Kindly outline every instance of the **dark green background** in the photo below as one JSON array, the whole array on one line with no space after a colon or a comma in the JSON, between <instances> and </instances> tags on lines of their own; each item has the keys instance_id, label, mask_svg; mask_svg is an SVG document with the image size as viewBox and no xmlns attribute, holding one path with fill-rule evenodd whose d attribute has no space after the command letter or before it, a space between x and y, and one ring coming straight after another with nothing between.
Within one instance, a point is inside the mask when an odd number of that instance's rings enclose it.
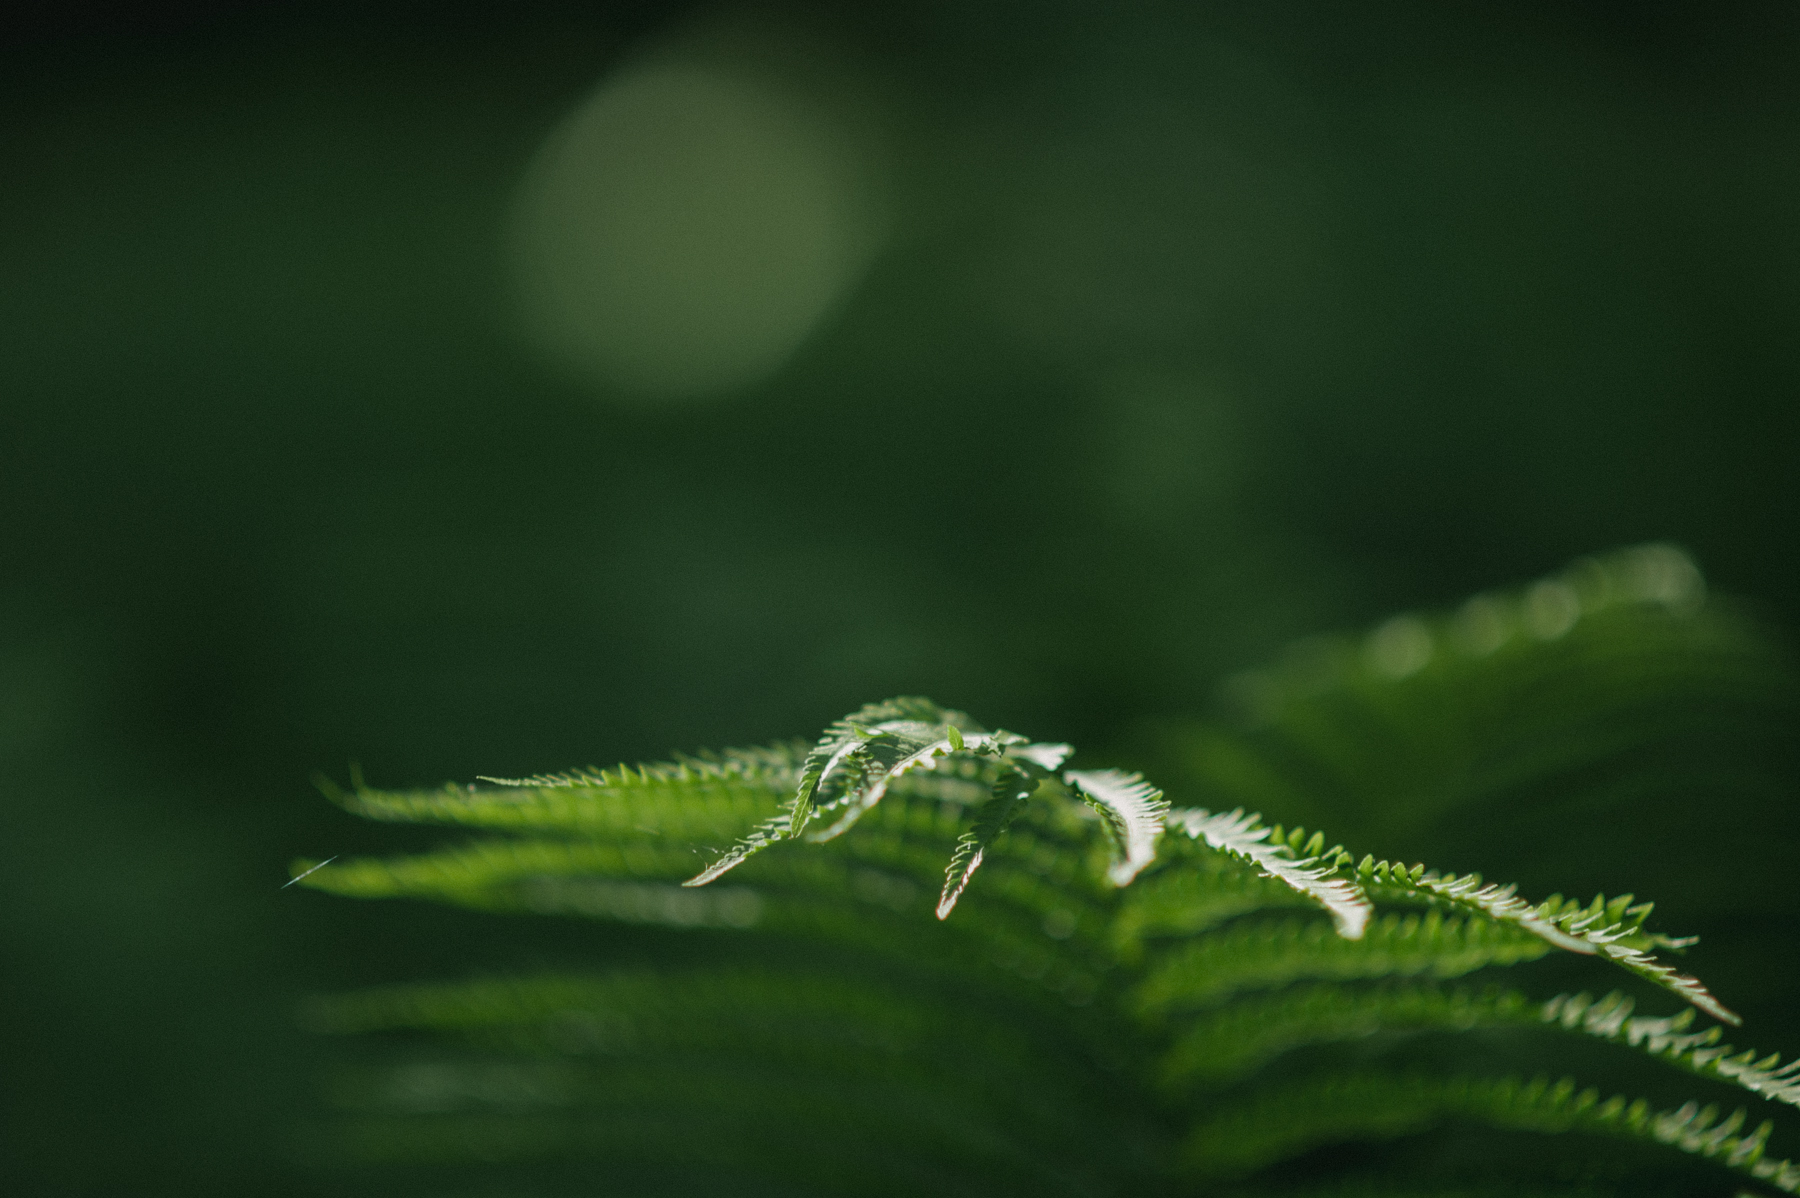
<instances>
[{"instance_id":1,"label":"dark green background","mask_svg":"<svg viewBox=\"0 0 1800 1198\"><path fill-rule=\"evenodd\" d=\"M48 7L4 18L0 94L0 1178L14 1194L303 1194L330 1188L290 1159L285 1130L313 1100L317 1050L291 1020L304 992L578 951L595 932L279 892L289 858L401 844L328 808L308 779L358 762L382 784L515 774L807 733L869 698L921 692L1039 737L1118 747L1154 718L1202 709L1219 679L1303 635L1529 578L1586 551L1655 538L1687 545L1717 588L1753 599L1777 627L1800 618L1795 469L1800 462L1800 10L1791 5L955 3L783 9L792 26L821 30L883 98L893 149L894 236L850 304L766 385L704 403L649 406L562 381L527 358L508 329L498 244L509 197L540 138L614 64L690 15L677 5L231 5Z\"/></svg>"}]
</instances>

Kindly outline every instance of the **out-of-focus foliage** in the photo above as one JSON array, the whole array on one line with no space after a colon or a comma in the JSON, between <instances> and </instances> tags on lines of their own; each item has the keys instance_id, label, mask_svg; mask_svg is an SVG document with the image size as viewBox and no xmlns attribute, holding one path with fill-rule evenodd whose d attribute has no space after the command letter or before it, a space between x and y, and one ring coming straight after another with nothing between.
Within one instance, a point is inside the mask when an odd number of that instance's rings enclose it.
<instances>
[{"instance_id":1,"label":"out-of-focus foliage","mask_svg":"<svg viewBox=\"0 0 1800 1198\"><path fill-rule=\"evenodd\" d=\"M1174 731L1189 783L1220 802L1239 802L1309 822L1328 817L1361 840L1449 840L1472 819L1487 823L1476 836L1532 835L1538 822L1611 824L1628 836L1633 818L1664 795L1691 809L1703 793L1708 811L1746 820L1772 784L1755 747L1772 745L1794 707L1794 679L1762 633L1727 604L1708 604L1701 576L1686 555L1670 546L1649 546L1579 563L1517 594L1481 594L1445 617L1396 616L1360 638L1320 637L1298 643L1277 665L1228 679L1224 693L1235 720Z\"/></svg>"},{"instance_id":2,"label":"out-of-focus foliage","mask_svg":"<svg viewBox=\"0 0 1800 1198\"><path fill-rule=\"evenodd\" d=\"M1405 1187L1497 1182L1494 1166L1440 1155L1445 1123L1574 1136L1565 1144L1514 1148L1501 1172L1528 1186L1580 1180L1622 1193L1689 1192L1705 1178L1649 1153L1596 1164L1594 1137L1644 1141L1694 1155L1784 1192L1800 1192L1800 1168L1767 1152L1774 1120L1691 1101L1668 1106L1518 1073L1547 1045L1621 1046L1766 1103L1800 1105L1800 1064L1723 1043L1721 1026L1693 1027L1696 1010L1730 1025L1742 1020L1666 957L1694 944L1648 930L1649 905L1630 896L1524 901L1512 886L1364 857L1243 813L1176 808L1134 775L1060 769L1069 749L986 728L920 699L864 707L833 725L809 752L799 745L433 791L352 790L338 801L375 820L474 826L489 835L413 856L297 864L303 884L350 896L428 898L483 910L577 915L660 931L659 965L383 987L317 1001L309 1016L320 1030L383 1035L337 1074L338 1116L310 1132L322 1156L343 1165L469 1166L491 1160L540 1179L633 1175L636 1190L831 1193L1146 1193L1236 1186L1271 1193L1339 1172ZM1363 813L1411 798L1379 768L1453 804L1478 757L1517 786L1552 784L1581 766L1592 786L1619 782L1617 727L1638 747L1670 737L1643 709L1709 712L1722 699L1768 717L1788 692L1768 650L1728 614L1708 610L1699 574L1679 551L1657 545L1586 561L1521 593L1481 597L1448 619L1397 618L1376 629L1355 656L1241 683L1264 727L1286 731L1292 764L1278 782L1275 750L1206 739L1210 797L1267 793L1357 817L1350 794L1372 777ZM1628 993L1533 995L1534 983L1462 978L1555 955L1620 967L1648 1002L1684 1000L1694 1008L1644 1016ZM1644 1084L1626 1061L1571 1052L1612 1084ZM1365 1139L1389 1144L1384 1154L1347 1163L1331 1149ZM1338 695L1337 721L1301 718L1304 699ZM1684 868L1715 866L1693 848Z\"/></svg>"},{"instance_id":3,"label":"out-of-focus foliage","mask_svg":"<svg viewBox=\"0 0 1800 1198\"><path fill-rule=\"evenodd\" d=\"M1317 637L1295 644L1275 665L1229 678L1218 718L1164 723L1147 739L1159 778L1213 806L1248 806L1289 821L1330 824L1354 843L1388 845L1400 855L1497 868L1532 888L1653 889L1706 931L1720 969L1738 992L1786 1004L1800 978L1789 957L1758 961L1757 944L1788 933L1789 882L1780 870L1743 869L1744 836L1768 835L1777 852L1788 843L1787 797L1800 699L1788 655L1737 604L1708 598L1700 575L1686 555L1669 546L1648 546L1578 563L1516 594L1480 594L1446 616L1397 615L1360 637Z\"/></svg>"}]
</instances>

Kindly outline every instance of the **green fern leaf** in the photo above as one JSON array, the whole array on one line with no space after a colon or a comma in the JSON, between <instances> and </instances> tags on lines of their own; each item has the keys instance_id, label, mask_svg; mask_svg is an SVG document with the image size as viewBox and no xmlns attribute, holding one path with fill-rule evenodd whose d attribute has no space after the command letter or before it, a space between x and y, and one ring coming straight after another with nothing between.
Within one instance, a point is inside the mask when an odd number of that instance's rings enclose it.
<instances>
[{"instance_id":1,"label":"green fern leaf","mask_svg":"<svg viewBox=\"0 0 1800 1198\"><path fill-rule=\"evenodd\" d=\"M1304 1046L1363 1039L1384 1033L1444 1030L1466 1031L1477 1027L1542 1025L1542 1005L1519 991L1490 987L1479 990L1403 984L1363 988L1317 983L1216 1008L1187 1023L1162 1059L1160 1078L1164 1085L1178 1088L1197 1081L1217 1085L1249 1074L1279 1055Z\"/></svg>"},{"instance_id":2,"label":"green fern leaf","mask_svg":"<svg viewBox=\"0 0 1800 1198\"><path fill-rule=\"evenodd\" d=\"M346 1067L332 1143L359 1161L639 1161L672 1192L758 1187L774 1192L1108 1193L1157 1191L1178 1156L1198 1175L1241 1178L1322 1144L1407 1135L1452 1120L1544 1133L1577 1132L1664 1145L1799 1193L1800 1169L1766 1155L1767 1129L1695 1104L1662 1112L1564 1084L1404 1073L1379 1067L1404 1035L1502 1029L1519 1037L1575 1037L1791 1107L1800 1104L1800 1064L1729 1047L1717 1026L1693 1031L1695 1010L1736 1021L1706 987L1657 958L1688 943L1646 929L1650 906L1627 897L1529 902L1483 878L1364 858L1246 811L1173 810L1139 774L1063 769L1069 746L1033 743L922 699L894 699L834 721L817 742L432 790L334 793L339 803L370 818L475 828L484 838L404 857L296 863L302 885L355 897L422 897L486 911L569 915L639 926L670 955L664 968L391 987L320 1001L308 1017L320 1030L389 1038L387 1060ZM1450 797L1593 761L1592 745L1631 746L1630 703L1589 679L1583 652L1639 626L1671 643L1705 624L1666 552L1639 551L1556 582L1566 590L1441 621L1392 622L1357 651L1326 653L1303 686L1276 670L1260 729L1216 737L1202 782L1207 801L1261 795L1294 811L1422 788ZM1692 1004L1671 1018L1640 1016L1626 996L1534 998L1521 989L1437 983L1556 954L1610 962ZM1348 1055L1375 1069L1308 1078L1305 1070ZM1685 665L1655 676L1664 695L1689 684ZM1417 1193L1390 1177L1369 1182L1369 1193ZM696 874L696 853L732 846ZM1482 611L1506 627L1474 635Z\"/></svg>"},{"instance_id":3,"label":"green fern leaf","mask_svg":"<svg viewBox=\"0 0 1800 1198\"><path fill-rule=\"evenodd\" d=\"M1512 964L1540 958L1552 950L1544 941L1508 925L1428 913L1421 915L1385 915L1370 922L1363 937L1353 941L1335 934L1330 927L1308 920L1248 921L1171 949L1148 968L1133 997L1137 1010L1151 1016L1210 1007L1243 992L1275 989L1295 982L1325 978L1342 980L1426 976L1451 979L1487 966Z\"/></svg>"},{"instance_id":4,"label":"green fern leaf","mask_svg":"<svg viewBox=\"0 0 1800 1198\"><path fill-rule=\"evenodd\" d=\"M1355 872L1366 887L1378 888L1392 895L1420 897L1481 913L1491 919L1521 928L1559 948L1587 955L1599 955L1630 972L1670 991L1724 1022L1738 1025L1742 1019L1719 1001L1702 982L1656 959L1645 947L1652 940L1639 932L1647 906L1630 919L1629 898L1610 907L1602 898L1586 907L1553 899L1534 906L1516 897L1514 886L1483 885L1481 875L1448 876L1416 866L1411 869L1366 857ZM1664 941L1685 946L1693 941Z\"/></svg>"},{"instance_id":5,"label":"green fern leaf","mask_svg":"<svg viewBox=\"0 0 1800 1198\"><path fill-rule=\"evenodd\" d=\"M1261 871L1320 904L1330 913L1339 935L1351 940L1362 938L1374 907L1358 883L1337 874L1347 855L1336 847L1329 853L1314 852L1297 860L1292 845L1272 835L1275 830L1261 826L1260 817L1240 810L1219 815L1196 809L1170 812L1169 821L1219 851L1253 864Z\"/></svg>"},{"instance_id":6,"label":"green fern leaf","mask_svg":"<svg viewBox=\"0 0 1800 1198\"><path fill-rule=\"evenodd\" d=\"M1669 1017L1633 1016L1635 1001L1616 991L1596 1001L1586 994L1554 997L1541 1007L1539 1017L1545 1022L1629 1045L1693 1073L1726 1082L1773 1101L1800 1106L1800 1059L1783 1064L1778 1054L1760 1054L1721 1043L1722 1031L1717 1027L1689 1033L1692 1010Z\"/></svg>"},{"instance_id":7,"label":"green fern leaf","mask_svg":"<svg viewBox=\"0 0 1800 1198\"><path fill-rule=\"evenodd\" d=\"M888 770L877 765L877 752L888 755L888 768L945 739L947 727L968 724L967 716L941 708L923 699L901 698L870 705L832 724L806 756L793 794L780 814L770 817L704 870L687 881L688 886L704 886L774 843L801 835L817 811L843 807L855 808L850 823L875 800L857 805L870 788L884 784Z\"/></svg>"},{"instance_id":8,"label":"green fern leaf","mask_svg":"<svg viewBox=\"0 0 1800 1198\"><path fill-rule=\"evenodd\" d=\"M339 805L366 818L390 822L447 824L532 833L555 832L584 837L627 834L670 836L703 843L738 834L775 806L792 789L799 759L797 745L781 744L763 748L687 757L668 763L578 771L523 780L489 780L491 787L451 785L432 790L383 790L360 785L347 792L322 779L319 786Z\"/></svg>"},{"instance_id":9,"label":"green fern leaf","mask_svg":"<svg viewBox=\"0 0 1800 1198\"><path fill-rule=\"evenodd\" d=\"M1318 910L1314 898L1231 856L1210 849L1183 836L1166 836L1159 844L1158 863L1123 894L1114 923L1115 949L1123 958L1138 961L1166 940L1199 936L1232 919L1255 912L1291 908Z\"/></svg>"},{"instance_id":10,"label":"green fern leaf","mask_svg":"<svg viewBox=\"0 0 1800 1198\"><path fill-rule=\"evenodd\" d=\"M1174 793L1201 795L1215 811L1237 806L1287 820L1330 826L1349 843L1388 846L1413 858L1454 854L1531 863L1538 877L1579 877L1594 864L1593 845L1612 845L1614 861L1641 852L1675 864L1684 846L1723 856L1730 844L1723 830L1743 821L1790 784L1770 770L1800 698L1786 655L1732 605L1710 599L1694 563L1672 545L1647 545L1590 558L1517 591L1476 596L1451 614L1398 615L1359 637L1315 637L1296 645L1276 662L1226 681L1220 718L1168 723L1156 777ZM1671 830L1697 794L1726 819L1697 825L1687 837ZM1560 833L1553 841L1528 833L1554 820Z\"/></svg>"},{"instance_id":11,"label":"green fern leaf","mask_svg":"<svg viewBox=\"0 0 1800 1198\"><path fill-rule=\"evenodd\" d=\"M829 842L846 832L885 797L891 786L915 771L930 771L951 755L1006 758L1041 775L1047 770L1036 762L1067 747L1028 744L1024 738L1003 731L985 732L964 713L945 709L923 698L900 698L869 705L833 724L810 753L801 771L797 791L782 813L770 818L685 884L703 887L775 843L801 836L814 815L835 815L828 827L808 837L815 842Z\"/></svg>"},{"instance_id":12,"label":"green fern leaf","mask_svg":"<svg viewBox=\"0 0 1800 1198\"><path fill-rule=\"evenodd\" d=\"M1302 987L1213 1010L1186 1025L1161 1063L1164 1084L1178 1086L1194 1080L1217 1083L1247 1074L1279 1054L1302 1046L1361 1039L1383 1033L1548 1027L1603 1039L1634 1048L1690 1073L1726 1083L1774 1101L1800 1106L1800 1062L1782 1063L1777 1055L1761 1056L1723 1044L1719 1027L1692 1032L1693 1010L1668 1017L1634 1016L1635 1000L1616 991L1598 1000L1587 994L1562 995L1542 1003L1517 990L1497 988L1447 990L1427 985L1392 985L1363 989L1328 984Z\"/></svg>"},{"instance_id":13,"label":"green fern leaf","mask_svg":"<svg viewBox=\"0 0 1800 1198\"><path fill-rule=\"evenodd\" d=\"M1128 886L1155 858L1157 842L1162 834L1169 807L1161 792L1139 775L1115 770L1071 771L1062 774L1063 780L1101 816L1114 847L1114 863L1107 873L1115 886Z\"/></svg>"},{"instance_id":14,"label":"green fern leaf","mask_svg":"<svg viewBox=\"0 0 1800 1198\"><path fill-rule=\"evenodd\" d=\"M1653 1142L1708 1159L1789 1193L1800 1192L1800 1165L1765 1157L1766 1142L1773 1125L1766 1122L1744 1135L1745 1114L1741 1109L1721 1119L1716 1107L1688 1104L1676 1110L1654 1113L1645 1100L1601 1099L1597 1089L1578 1090L1570 1078L1561 1081L1346 1074L1270 1088L1195 1128L1187 1141L1185 1159L1198 1173L1240 1176L1318 1145L1360 1138L1389 1138L1415 1133L1452 1118L1473 1119L1499 1128L1554 1133L1575 1131Z\"/></svg>"},{"instance_id":15,"label":"green fern leaf","mask_svg":"<svg viewBox=\"0 0 1800 1198\"><path fill-rule=\"evenodd\" d=\"M971 828L959 840L948 868L935 913L941 921L949 916L990 847L1020 814L1039 782L1016 770L1006 770L994 783L992 798L975 814Z\"/></svg>"}]
</instances>

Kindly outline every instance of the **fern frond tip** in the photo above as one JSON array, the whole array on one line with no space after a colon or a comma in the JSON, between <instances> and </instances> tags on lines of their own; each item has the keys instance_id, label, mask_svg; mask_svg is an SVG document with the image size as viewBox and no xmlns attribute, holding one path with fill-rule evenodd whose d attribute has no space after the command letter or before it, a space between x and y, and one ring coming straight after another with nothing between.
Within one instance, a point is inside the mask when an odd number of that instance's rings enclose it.
<instances>
[{"instance_id":1,"label":"fern frond tip","mask_svg":"<svg viewBox=\"0 0 1800 1198\"><path fill-rule=\"evenodd\" d=\"M1213 849L1252 864L1266 874L1325 907L1340 937L1356 941L1364 936L1375 907L1367 894L1354 878L1338 876L1340 866L1348 857L1340 848L1314 856L1298 857L1286 838L1276 840L1273 829L1261 825L1261 818L1239 808L1225 815L1214 814L1202 809L1184 809L1168 812L1168 823L1182 827L1192 839L1203 840Z\"/></svg>"},{"instance_id":2,"label":"fern frond tip","mask_svg":"<svg viewBox=\"0 0 1800 1198\"><path fill-rule=\"evenodd\" d=\"M1164 829L1170 805L1160 790L1137 774L1128 774L1118 770L1072 771L1063 773L1063 780L1100 815L1114 842L1115 860L1108 871L1108 878L1117 888L1127 885L1155 859L1157 843Z\"/></svg>"}]
</instances>

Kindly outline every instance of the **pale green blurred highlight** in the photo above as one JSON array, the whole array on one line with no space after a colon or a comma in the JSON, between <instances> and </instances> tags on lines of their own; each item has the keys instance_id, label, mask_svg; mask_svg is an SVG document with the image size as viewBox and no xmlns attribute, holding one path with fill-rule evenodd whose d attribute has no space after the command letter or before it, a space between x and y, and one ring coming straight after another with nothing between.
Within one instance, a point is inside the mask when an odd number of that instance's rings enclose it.
<instances>
[{"instance_id":1,"label":"pale green blurred highlight","mask_svg":"<svg viewBox=\"0 0 1800 1198\"><path fill-rule=\"evenodd\" d=\"M826 320L858 281L878 245L883 223L870 154L816 83L811 89L756 58L755 41L713 38L697 46L677 42L611 73L547 139L521 185L510 232L510 261L524 336L548 361L609 392L651 399L682 399L731 392L769 377Z\"/></svg>"}]
</instances>

